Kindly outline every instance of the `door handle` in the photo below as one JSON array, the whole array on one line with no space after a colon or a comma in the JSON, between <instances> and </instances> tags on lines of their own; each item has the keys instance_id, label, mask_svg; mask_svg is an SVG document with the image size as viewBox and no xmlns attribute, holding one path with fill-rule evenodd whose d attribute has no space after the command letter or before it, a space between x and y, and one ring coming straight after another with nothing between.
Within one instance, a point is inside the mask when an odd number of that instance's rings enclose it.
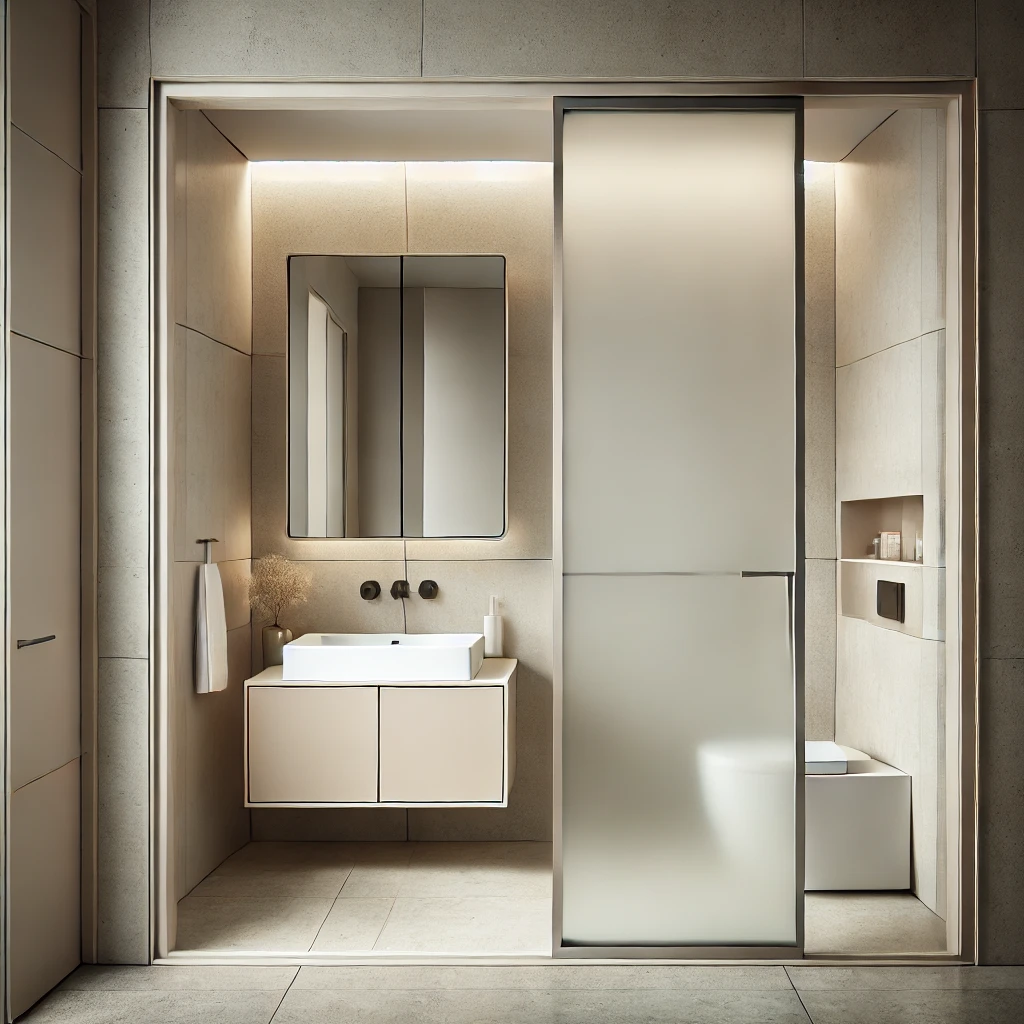
<instances>
[{"instance_id":1,"label":"door handle","mask_svg":"<svg viewBox=\"0 0 1024 1024\"><path fill-rule=\"evenodd\" d=\"M50 635L27 640L17 640L17 648L20 649L45 643L55 640L57 635L53 634Z\"/></svg>"}]
</instances>

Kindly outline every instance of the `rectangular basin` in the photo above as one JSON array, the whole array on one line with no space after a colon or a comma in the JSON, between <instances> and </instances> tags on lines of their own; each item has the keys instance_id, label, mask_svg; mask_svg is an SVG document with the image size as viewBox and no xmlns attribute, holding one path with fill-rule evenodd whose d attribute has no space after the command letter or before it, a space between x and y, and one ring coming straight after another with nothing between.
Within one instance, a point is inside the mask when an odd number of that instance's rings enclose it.
<instances>
[{"instance_id":1,"label":"rectangular basin","mask_svg":"<svg viewBox=\"0 0 1024 1024\"><path fill-rule=\"evenodd\" d=\"M284 680L393 682L446 681L468 681L474 679L483 664L483 634L351 634L309 633L287 644L283 650L283 676Z\"/></svg>"}]
</instances>

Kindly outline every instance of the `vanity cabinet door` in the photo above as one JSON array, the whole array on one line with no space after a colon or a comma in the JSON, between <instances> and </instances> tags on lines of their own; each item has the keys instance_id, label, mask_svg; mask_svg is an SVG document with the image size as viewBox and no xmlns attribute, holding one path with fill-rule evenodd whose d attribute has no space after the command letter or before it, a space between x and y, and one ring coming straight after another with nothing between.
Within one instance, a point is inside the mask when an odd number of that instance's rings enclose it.
<instances>
[{"instance_id":1,"label":"vanity cabinet door","mask_svg":"<svg viewBox=\"0 0 1024 1024\"><path fill-rule=\"evenodd\" d=\"M248 799L249 804L370 803L377 802L377 731L378 691L376 687L348 686L307 686L291 684L279 686L250 686L247 691Z\"/></svg>"},{"instance_id":2,"label":"vanity cabinet door","mask_svg":"<svg viewBox=\"0 0 1024 1024\"><path fill-rule=\"evenodd\" d=\"M380 687L380 798L381 802L420 803L457 803L502 802L504 786L504 688L496 686L464 687Z\"/></svg>"}]
</instances>

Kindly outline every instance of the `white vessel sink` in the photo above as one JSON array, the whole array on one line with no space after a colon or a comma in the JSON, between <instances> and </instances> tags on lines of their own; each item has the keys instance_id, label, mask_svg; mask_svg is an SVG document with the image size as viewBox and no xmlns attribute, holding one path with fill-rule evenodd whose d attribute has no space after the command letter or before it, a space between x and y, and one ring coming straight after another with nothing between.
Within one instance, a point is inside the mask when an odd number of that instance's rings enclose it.
<instances>
[{"instance_id":1,"label":"white vessel sink","mask_svg":"<svg viewBox=\"0 0 1024 1024\"><path fill-rule=\"evenodd\" d=\"M483 664L483 634L352 634L310 633L286 644L283 650L282 676L284 680L393 682L409 681L466 681L474 679Z\"/></svg>"}]
</instances>

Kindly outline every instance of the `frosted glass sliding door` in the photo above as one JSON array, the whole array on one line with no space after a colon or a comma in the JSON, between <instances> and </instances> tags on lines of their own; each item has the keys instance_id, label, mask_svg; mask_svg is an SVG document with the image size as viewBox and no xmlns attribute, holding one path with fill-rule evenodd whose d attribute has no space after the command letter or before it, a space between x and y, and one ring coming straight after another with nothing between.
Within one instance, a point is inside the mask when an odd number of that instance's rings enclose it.
<instances>
[{"instance_id":1,"label":"frosted glass sliding door","mask_svg":"<svg viewBox=\"0 0 1024 1024\"><path fill-rule=\"evenodd\" d=\"M568 100L560 118L560 221L562 340L561 695L562 700L561 857L555 930L563 948L779 949L800 947L800 816L797 636L802 636L802 519L799 413L800 197L797 172L801 111L786 100L776 109L611 109Z\"/></svg>"},{"instance_id":2,"label":"frosted glass sliding door","mask_svg":"<svg viewBox=\"0 0 1024 1024\"><path fill-rule=\"evenodd\" d=\"M789 945L796 941L793 691L789 638L788 580L782 577L668 576L569 576L564 581L564 644L566 663L563 702L563 934L566 942L612 946Z\"/></svg>"},{"instance_id":3,"label":"frosted glass sliding door","mask_svg":"<svg viewBox=\"0 0 1024 1024\"><path fill-rule=\"evenodd\" d=\"M795 283L794 113L639 111L570 111L563 117L563 236L564 564L565 571L708 571L794 568Z\"/></svg>"}]
</instances>

